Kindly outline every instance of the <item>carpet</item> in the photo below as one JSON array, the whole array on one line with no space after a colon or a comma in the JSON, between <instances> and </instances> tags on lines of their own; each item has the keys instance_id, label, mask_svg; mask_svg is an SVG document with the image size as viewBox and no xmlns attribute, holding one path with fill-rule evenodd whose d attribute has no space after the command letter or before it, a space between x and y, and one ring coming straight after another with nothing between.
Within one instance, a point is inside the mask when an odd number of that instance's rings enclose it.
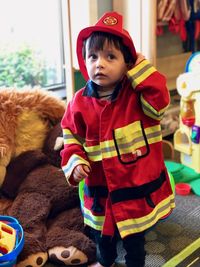
<instances>
[{"instance_id":1,"label":"carpet","mask_svg":"<svg viewBox=\"0 0 200 267\"><path fill-rule=\"evenodd\" d=\"M145 267L200 267L200 197L192 194L186 196L182 196L176 195L175 202L176 200L176 207L172 214L166 219L160 222L150 230L146 233L146 251L147 251ZM119 242L118 247L118 254L117 263L116 267L124 267L124 251L121 242ZM54 265L50 263L46 263L45 267L56 267L59 265Z\"/></svg>"},{"instance_id":2,"label":"carpet","mask_svg":"<svg viewBox=\"0 0 200 267\"><path fill-rule=\"evenodd\" d=\"M145 267L187 267L199 267L200 265L200 197L193 194L186 196L182 196L176 195L176 208L170 216L165 220L161 221L155 226L147 232L146 237L146 250L147 254L146 259L146 263ZM120 264L117 266L123 266L124 251L119 243L119 256L117 260Z\"/></svg>"}]
</instances>

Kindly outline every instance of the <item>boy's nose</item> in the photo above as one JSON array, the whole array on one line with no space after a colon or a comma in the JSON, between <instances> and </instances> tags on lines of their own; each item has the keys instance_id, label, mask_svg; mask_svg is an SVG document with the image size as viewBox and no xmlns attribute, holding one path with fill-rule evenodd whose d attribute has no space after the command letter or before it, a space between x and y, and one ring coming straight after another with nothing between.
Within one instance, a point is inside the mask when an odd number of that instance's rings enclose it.
<instances>
[{"instance_id":1,"label":"boy's nose","mask_svg":"<svg viewBox=\"0 0 200 267\"><path fill-rule=\"evenodd\" d=\"M97 68L103 68L104 66L104 60L102 58L98 58L97 63L96 61L97 65L96 63Z\"/></svg>"}]
</instances>

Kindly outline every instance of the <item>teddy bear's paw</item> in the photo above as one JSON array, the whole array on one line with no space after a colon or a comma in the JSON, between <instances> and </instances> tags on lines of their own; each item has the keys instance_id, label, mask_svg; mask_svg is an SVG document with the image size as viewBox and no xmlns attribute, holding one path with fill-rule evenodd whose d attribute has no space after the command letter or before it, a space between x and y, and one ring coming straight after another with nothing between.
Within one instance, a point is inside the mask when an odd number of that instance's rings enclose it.
<instances>
[{"instance_id":1,"label":"teddy bear's paw","mask_svg":"<svg viewBox=\"0 0 200 267\"><path fill-rule=\"evenodd\" d=\"M0 147L0 158L3 158L5 155L6 157L6 155L8 148L6 146L2 145Z\"/></svg>"},{"instance_id":2,"label":"teddy bear's paw","mask_svg":"<svg viewBox=\"0 0 200 267\"><path fill-rule=\"evenodd\" d=\"M5 179L6 173L6 167L4 166L0 166L0 187L1 187Z\"/></svg>"},{"instance_id":3,"label":"teddy bear's paw","mask_svg":"<svg viewBox=\"0 0 200 267\"><path fill-rule=\"evenodd\" d=\"M57 151L62 148L63 144L64 146L64 141L63 137L57 137L55 142L54 149L56 151Z\"/></svg>"},{"instance_id":4,"label":"teddy bear's paw","mask_svg":"<svg viewBox=\"0 0 200 267\"><path fill-rule=\"evenodd\" d=\"M8 165L10 161L11 156L11 152L9 148L8 147L1 144L0 145L0 185L1 187L3 183L6 175L6 168Z\"/></svg>"},{"instance_id":5,"label":"teddy bear's paw","mask_svg":"<svg viewBox=\"0 0 200 267\"><path fill-rule=\"evenodd\" d=\"M44 252L39 252L33 255L28 256L26 259L17 263L16 267L39 267L43 266L46 262L48 258L48 253Z\"/></svg>"},{"instance_id":6,"label":"teddy bear's paw","mask_svg":"<svg viewBox=\"0 0 200 267\"><path fill-rule=\"evenodd\" d=\"M86 255L75 247L71 246L67 248L59 246L51 249L50 248L48 252L49 254L49 260L55 263L69 265L75 265L84 264L88 262L88 259Z\"/></svg>"}]
</instances>

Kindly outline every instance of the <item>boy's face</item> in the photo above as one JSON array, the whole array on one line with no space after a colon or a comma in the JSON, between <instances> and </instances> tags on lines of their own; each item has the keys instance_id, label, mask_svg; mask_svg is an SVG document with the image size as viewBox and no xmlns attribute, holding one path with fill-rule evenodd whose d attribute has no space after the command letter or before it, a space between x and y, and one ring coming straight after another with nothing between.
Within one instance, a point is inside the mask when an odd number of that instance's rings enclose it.
<instances>
[{"instance_id":1,"label":"boy's face","mask_svg":"<svg viewBox=\"0 0 200 267\"><path fill-rule=\"evenodd\" d=\"M121 51L116 48L113 44L106 41L103 47L103 50L90 50L89 51L87 41L86 44L86 49L85 62L89 78L95 83L101 87L101 90L108 91L108 90L112 90L123 77L127 71L127 65L124 60L124 57Z\"/></svg>"}]
</instances>

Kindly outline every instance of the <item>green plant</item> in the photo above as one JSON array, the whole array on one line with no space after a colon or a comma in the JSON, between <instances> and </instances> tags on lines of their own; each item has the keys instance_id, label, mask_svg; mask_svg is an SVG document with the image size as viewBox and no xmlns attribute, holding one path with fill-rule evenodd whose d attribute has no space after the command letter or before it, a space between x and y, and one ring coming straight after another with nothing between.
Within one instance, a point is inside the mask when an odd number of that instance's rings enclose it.
<instances>
[{"instance_id":1,"label":"green plant","mask_svg":"<svg viewBox=\"0 0 200 267\"><path fill-rule=\"evenodd\" d=\"M47 82L47 76L45 68L45 61L38 57L38 56L34 50L27 46L24 47L15 51L5 51L0 52L0 86L13 87L11 86L22 87L27 86L27 85L32 87L37 85L41 86L45 86Z\"/></svg>"}]
</instances>

